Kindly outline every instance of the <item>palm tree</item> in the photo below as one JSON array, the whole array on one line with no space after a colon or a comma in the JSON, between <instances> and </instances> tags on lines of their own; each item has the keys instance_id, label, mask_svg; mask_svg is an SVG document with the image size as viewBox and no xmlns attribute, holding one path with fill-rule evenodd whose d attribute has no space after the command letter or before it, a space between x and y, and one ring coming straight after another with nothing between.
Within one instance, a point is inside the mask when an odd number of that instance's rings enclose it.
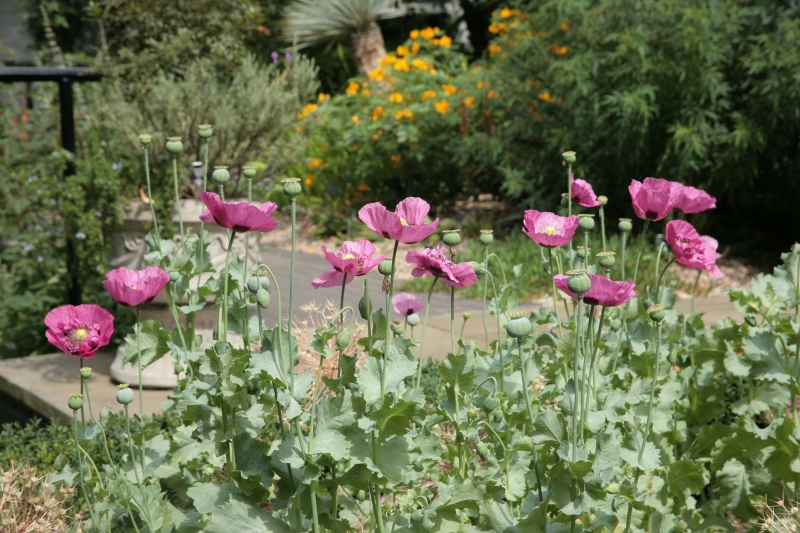
<instances>
[{"instance_id":1,"label":"palm tree","mask_svg":"<svg viewBox=\"0 0 800 533\"><path fill-rule=\"evenodd\" d=\"M300 48L343 37L349 37L354 52L359 63L359 70L363 76L377 68L386 53L382 32L375 21L382 19L400 17L406 13L405 9L396 7L395 0L293 0L286 8L283 21L284 33L287 40L296 44Z\"/></svg>"}]
</instances>

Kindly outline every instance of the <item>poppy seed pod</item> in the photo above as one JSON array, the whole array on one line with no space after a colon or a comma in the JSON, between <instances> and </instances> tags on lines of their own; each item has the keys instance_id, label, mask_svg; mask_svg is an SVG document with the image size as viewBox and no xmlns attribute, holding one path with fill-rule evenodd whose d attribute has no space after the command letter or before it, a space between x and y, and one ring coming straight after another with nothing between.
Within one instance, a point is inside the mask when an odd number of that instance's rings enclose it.
<instances>
[{"instance_id":1,"label":"poppy seed pod","mask_svg":"<svg viewBox=\"0 0 800 533\"><path fill-rule=\"evenodd\" d=\"M149 134L140 134L138 137L141 144L144 146L151 144L152 140L152 136Z\"/></svg>"},{"instance_id":2,"label":"poppy seed pod","mask_svg":"<svg viewBox=\"0 0 800 533\"><path fill-rule=\"evenodd\" d=\"M365 294L359 301L358 307L361 318L367 321L371 315L372 307L371 299Z\"/></svg>"},{"instance_id":3,"label":"poppy seed pod","mask_svg":"<svg viewBox=\"0 0 800 533\"><path fill-rule=\"evenodd\" d=\"M263 309L268 308L270 304L271 299L270 294L266 289L259 288L256 293L256 301L259 307Z\"/></svg>"},{"instance_id":4,"label":"poppy seed pod","mask_svg":"<svg viewBox=\"0 0 800 533\"><path fill-rule=\"evenodd\" d=\"M92 369L88 367L85 367L80 369L80 374L83 379L89 379L92 375Z\"/></svg>"},{"instance_id":5,"label":"poppy seed pod","mask_svg":"<svg viewBox=\"0 0 800 533\"><path fill-rule=\"evenodd\" d=\"M183 150L183 146L180 137L169 137L166 143L166 147L167 151L174 155L180 154Z\"/></svg>"},{"instance_id":6,"label":"poppy seed pod","mask_svg":"<svg viewBox=\"0 0 800 533\"><path fill-rule=\"evenodd\" d=\"M494 238L493 237L493 230L484 229L480 231L480 235L479 239L481 243L487 246L493 243Z\"/></svg>"},{"instance_id":7,"label":"poppy seed pod","mask_svg":"<svg viewBox=\"0 0 800 533\"><path fill-rule=\"evenodd\" d=\"M567 151L563 153L562 154L563 159L567 164L571 164L575 163L576 159L576 152L572 151Z\"/></svg>"},{"instance_id":8,"label":"poppy seed pod","mask_svg":"<svg viewBox=\"0 0 800 533\"><path fill-rule=\"evenodd\" d=\"M83 407L83 395L79 394L74 394L69 397L68 401L68 405L73 411L77 411Z\"/></svg>"},{"instance_id":9,"label":"poppy seed pod","mask_svg":"<svg viewBox=\"0 0 800 533\"><path fill-rule=\"evenodd\" d=\"M655 322L659 323L664 320L666 314L665 311L665 306L661 304L657 304L649 307L647 311L651 319Z\"/></svg>"},{"instance_id":10,"label":"poppy seed pod","mask_svg":"<svg viewBox=\"0 0 800 533\"><path fill-rule=\"evenodd\" d=\"M213 133L212 126L207 124L203 124L198 126L198 134L201 138L206 139L211 137Z\"/></svg>"},{"instance_id":11,"label":"poppy seed pod","mask_svg":"<svg viewBox=\"0 0 800 533\"><path fill-rule=\"evenodd\" d=\"M391 276L395 270L394 265L392 261L387 259L382 261L378 266L378 270L381 275L386 276Z\"/></svg>"},{"instance_id":12,"label":"poppy seed pod","mask_svg":"<svg viewBox=\"0 0 800 533\"><path fill-rule=\"evenodd\" d=\"M462 313L462 317L464 320L468 320L471 316L471 313L467 311L466 311Z\"/></svg>"},{"instance_id":13,"label":"poppy seed pod","mask_svg":"<svg viewBox=\"0 0 800 533\"><path fill-rule=\"evenodd\" d=\"M507 332L510 337L517 339L528 336L532 330L532 326L529 319L525 315L524 313L512 313L508 315L509 320L506 326Z\"/></svg>"},{"instance_id":14,"label":"poppy seed pod","mask_svg":"<svg viewBox=\"0 0 800 533\"><path fill-rule=\"evenodd\" d=\"M251 179L256 176L256 168L252 166L244 166L242 169L242 175L247 179Z\"/></svg>"},{"instance_id":15,"label":"poppy seed pod","mask_svg":"<svg viewBox=\"0 0 800 533\"><path fill-rule=\"evenodd\" d=\"M602 267L607 270L612 268L615 264L615 252L611 251L607 251L596 254L598 264Z\"/></svg>"},{"instance_id":16,"label":"poppy seed pod","mask_svg":"<svg viewBox=\"0 0 800 533\"><path fill-rule=\"evenodd\" d=\"M414 313L412 314L407 316L406 320L407 320L408 324L412 326L412 327L418 325L420 321L420 318L418 314Z\"/></svg>"},{"instance_id":17,"label":"poppy seed pod","mask_svg":"<svg viewBox=\"0 0 800 533\"><path fill-rule=\"evenodd\" d=\"M494 411L499 405L499 400L492 394L491 396L487 397L484 401L483 407L489 412Z\"/></svg>"},{"instance_id":18,"label":"poppy seed pod","mask_svg":"<svg viewBox=\"0 0 800 533\"><path fill-rule=\"evenodd\" d=\"M595 228L595 223L593 219L594 215L590 214L580 214L579 217L579 226L582 230L586 232L590 231Z\"/></svg>"},{"instance_id":19,"label":"poppy seed pod","mask_svg":"<svg viewBox=\"0 0 800 533\"><path fill-rule=\"evenodd\" d=\"M293 198L299 195L302 191L300 180L297 178L287 178L282 180L283 186L283 191L286 196L290 198Z\"/></svg>"},{"instance_id":20,"label":"poppy seed pod","mask_svg":"<svg viewBox=\"0 0 800 533\"><path fill-rule=\"evenodd\" d=\"M621 232L626 233L632 231L632 223L631 219L624 218L620 218L618 228Z\"/></svg>"},{"instance_id":21,"label":"poppy seed pod","mask_svg":"<svg viewBox=\"0 0 800 533\"><path fill-rule=\"evenodd\" d=\"M175 282L179 281L181 277L180 272L174 270L169 272L170 281Z\"/></svg>"},{"instance_id":22,"label":"poppy seed pod","mask_svg":"<svg viewBox=\"0 0 800 533\"><path fill-rule=\"evenodd\" d=\"M621 328L622 324L621 320L617 319L615 319L610 322L609 328L612 332L616 332L617 331Z\"/></svg>"},{"instance_id":23,"label":"poppy seed pod","mask_svg":"<svg viewBox=\"0 0 800 533\"><path fill-rule=\"evenodd\" d=\"M131 403L134 399L134 392L130 389L128 384L121 384L118 386L118 390L116 394L116 399L119 403L123 405L127 405Z\"/></svg>"},{"instance_id":24,"label":"poppy seed pod","mask_svg":"<svg viewBox=\"0 0 800 533\"><path fill-rule=\"evenodd\" d=\"M591 251L591 249L590 248L586 248L583 246L577 246L576 248L576 252L577 256L583 259L587 257L587 253Z\"/></svg>"},{"instance_id":25,"label":"poppy seed pod","mask_svg":"<svg viewBox=\"0 0 800 533\"><path fill-rule=\"evenodd\" d=\"M588 276L585 270L571 270L566 272L566 275L569 276L567 283L569 290L575 293L579 296L589 291L591 287L591 280Z\"/></svg>"},{"instance_id":26,"label":"poppy seed pod","mask_svg":"<svg viewBox=\"0 0 800 533\"><path fill-rule=\"evenodd\" d=\"M460 233L459 235L459 230L447 230L443 232L443 240L446 245L451 246L455 246L459 244L461 240Z\"/></svg>"},{"instance_id":27,"label":"poppy seed pod","mask_svg":"<svg viewBox=\"0 0 800 533\"><path fill-rule=\"evenodd\" d=\"M212 174L212 180L219 185L223 185L230 180L230 173L227 166L216 166Z\"/></svg>"}]
</instances>

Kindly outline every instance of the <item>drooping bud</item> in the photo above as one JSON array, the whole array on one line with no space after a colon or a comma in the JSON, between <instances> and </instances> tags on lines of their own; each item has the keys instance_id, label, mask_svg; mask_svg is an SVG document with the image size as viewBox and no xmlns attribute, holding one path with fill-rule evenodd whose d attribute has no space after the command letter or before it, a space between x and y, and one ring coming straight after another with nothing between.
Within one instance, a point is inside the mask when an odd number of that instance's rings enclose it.
<instances>
[{"instance_id":1,"label":"drooping bud","mask_svg":"<svg viewBox=\"0 0 800 533\"><path fill-rule=\"evenodd\" d=\"M290 198L294 198L302 192L302 189L299 178L286 178L282 180L283 186L283 191L286 196Z\"/></svg>"},{"instance_id":2,"label":"drooping bud","mask_svg":"<svg viewBox=\"0 0 800 533\"><path fill-rule=\"evenodd\" d=\"M358 307L361 318L365 320L369 320L371 315L372 309L372 305L370 297L365 293L359 301Z\"/></svg>"},{"instance_id":3,"label":"drooping bud","mask_svg":"<svg viewBox=\"0 0 800 533\"><path fill-rule=\"evenodd\" d=\"M446 245L451 246L455 246L459 244L461 240L460 234L460 230L447 230L443 231L443 240Z\"/></svg>"},{"instance_id":4,"label":"drooping bud","mask_svg":"<svg viewBox=\"0 0 800 533\"><path fill-rule=\"evenodd\" d=\"M620 490L620 484L618 483L610 483L605 491L610 494L618 494Z\"/></svg>"},{"instance_id":5,"label":"drooping bud","mask_svg":"<svg viewBox=\"0 0 800 533\"><path fill-rule=\"evenodd\" d=\"M617 319L613 319L610 323L609 327L610 331L615 332L617 331L621 328L622 324L621 320Z\"/></svg>"},{"instance_id":6,"label":"drooping bud","mask_svg":"<svg viewBox=\"0 0 800 533\"><path fill-rule=\"evenodd\" d=\"M508 316L508 322L506 326L508 336L516 339L528 336L532 330L532 326L529 319L525 315L525 313L520 312L518 313L510 313Z\"/></svg>"},{"instance_id":7,"label":"drooping bud","mask_svg":"<svg viewBox=\"0 0 800 533\"><path fill-rule=\"evenodd\" d=\"M649 307L647 311L651 319L655 322L659 323L664 320L666 314L665 311L665 306L661 304L656 304Z\"/></svg>"},{"instance_id":8,"label":"drooping bud","mask_svg":"<svg viewBox=\"0 0 800 533\"><path fill-rule=\"evenodd\" d=\"M146 134L141 134L138 136L140 143L144 146L150 145L152 141L152 136L149 134L144 133Z\"/></svg>"},{"instance_id":9,"label":"drooping bud","mask_svg":"<svg viewBox=\"0 0 800 533\"><path fill-rule=\"evenodd\" d=\"M213 133L212 126L207 124L203 124L198 126L198 134L201 138L206 139L210 138Z\"/></svg>"},{"instance_id":10,"label":"drooping bud","mask_svg":"<svg viewBox=\"0 0 800 533\"><path fill-rule=\"evenodd\" d=\"M259 288L256 292L256 299L257 305L263 309L268 308L270 304L271 299L270 294L267 289Z\"/></svg>"},{"instance_id":11,"label":"drooping bud","mask_svg":"<svg viewBox=\"0 0 800 533\"><path fill-rule=\"evenodd\" d=\"M562 154L563 159L567 164L571 164L575 163L576 159L576 152L572 151L567 151L563 153Z\"/></svg>"},{"instance_id":12,"label":"drooping bud","mask_svg":"<svg viewBox=\"0 0 800 533\"><path fill-rule=\"evenodd\" d=\"M348 328L343 330L337 335L336 342L336 349L342 354L349 345L351 340L351 336L350 329Z\"/></svg>"},{"instance_id":13,"label":"drooping bud","mask_svg":"<svg viewBox=\"0 0 800 533\"><path fill-rule=\"evenodd\" d=\"M403 331L403 327L399 324L394 322L391 325L392 332L396 335L402 335Z\"/></svg>"},{"instance_id":14,"label":"drooping bud","mask_svg":"<svg viewBox=\"0 0 800 533\"><path fill-rule=\"evenodd\" d=\"M74 411L80 410L83 406L83 394L74 394L69 397L68 402L68 406Z\"/></svg>"},{"instance_id":15,"label":"drooping bud","mask_svg":"<svg viewBox=\"0 0 800 533\"><path fill-rule=\"evenodd\" d=\"M483 405L485 410L488 412L494 411L499 405L499 401L493 393L485 399Z\"/></svg>"},{"instance_id":16,"label":"drooping bud","mask_svg":"<svg viewBox=\"0 0 800 533\"><path fill-rule=\"evenodd\" d=\"M219 185L223 185L230 180L230 173L227 166L216 166L212 174L212 180Z\"/></svg>"},{"instance_id":17,"label":"drooping bud","mask_svg":"<svg viewBox=\"0 0 800 533\"><path fill-rule=\"evenodd\" d=\"M632 231L632 223L631 219L624 218L620 218L618 228L621 232L626 233Z\"/></svg>"},{"instance_id":18,"label":"drooping bud","mask_svg":"<svg viewBox=\"0 0 800 533\"><path fill-rule=\"evenodd\" d=\"M246 284L248 291L252 294L256 294L259 289L264 289L269 291L271 284L269 278L265 275L252 275L248 277ZM254 272L260 272L257 268Z\"/></svg>"},{"instance_id":19,"label":"drooping bud","mask_svg":"<svg viewBox=\"0 0 800 533\"><path fill-rule=\"evenodd\" d=\"M256 175L256 168L252 166L244 166L242 169L242 175L247 179L251 179L255 177Z\"/></svg>"},{"instance_id":20,"label":"drooping bud","mask_svg":"<svg viewBox=\"0 0 800 533\"><path fill-rule=\"evenodd\" d=\"M116 394L116 399L119 403L123 405L127 405L131 403L134 399L134 392L130 389L128 384L121 384L118 386L118 390Z\"/></svg>"},{"instance_id":21,"label":"drooping bud","mask_svg":"<svg viewBox=\"0 0 800 533\"><path fill-rule=\"evenodd\" d=\"M479 239L481 243L487 246L493 243L494 238L493 237L493 230L489 229L484 229L480 231L480 235Z\"/></svg>"},{"instance_id":22,"label":"drooping bud","mask_svg":"<svg viewBox=\"0 0 800 533\"><path fill-rule=\"evenodd\" d=\"M611 269L615 264L615 252L611 251L604 252L600 252L596 255L598 263L602 267L607 270Z\"/></svg>"},{"instance_id":23,"label":"drooping bud","mask_svg":"<svg viewBox=\"0 0 800 533\"><path fill-rule=\"evenodd\" d=\"M577 294L579 297L590 290L591 286L591 280L588 276L585 270L571 270L566 272L566 275L569 276L567 283L569 290Z\"/></svg>"},{"instance_id":24,"label":"drooping bud","mask_svg":"<svg viewBox=\"0 0 800 533\"><path fill-rule=\"evenodd\" d=\"M592 214L580 214L579 217L579 225L581 229L585 232L591 231L595 227L595 223L593 219L594 215Z\"/></svg>"},{"instance_id":25,"label":"drooping bud","mask_svg":"<svg viewBox=\"0 0 800 533\"><path fill-rule=\"evenodd\" d=\"M414 313L412 314L407 316L406 319L409 325L413 327L418 325L420 321L420 318L418 314Z\"/></svg>"},{"instance_id":26,"label":"drooping bud","mask_svg":"<svg viewBox=\"0 0 800 533\"><path fill-rule=\"evenodd\" d=\"M393 263L391 259L385 259L379 264L378 269L379 273L384 276L391 276L395 271Z\"/></svg>"},{"instance_id":27,"label":"drooping bud","mask_svg":"<svg viewBox=\"0 0 800 533\"><path fill-rule=\"evenodd\" d=\"M166 143L166 147L167 151L174 155L181 153L183 149L183 146L181 141L181 137L169 137Z\"/></svg>"}]
</instances>

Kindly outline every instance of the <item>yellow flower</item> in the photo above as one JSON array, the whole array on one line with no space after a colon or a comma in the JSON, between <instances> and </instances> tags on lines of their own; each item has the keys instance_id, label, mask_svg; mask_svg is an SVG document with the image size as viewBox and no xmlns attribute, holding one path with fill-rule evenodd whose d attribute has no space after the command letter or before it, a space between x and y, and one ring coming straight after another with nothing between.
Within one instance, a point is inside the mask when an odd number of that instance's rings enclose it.
<instances>
[{"instance_id":1,"label":"yellow flower","mask_svg":"<svg viewBox=\"0 0 800 533\"><path fill-rule=\"evenodd\" d=\"M383 114L384 110L383 106L379 105L373 110L372 115L372 120L375 121L379 120L380 118Z\"/></svg>"},{"instance_id":2,"label":"yellow flower","mask_svg":"<svg viewBox=\"0 0 800 533\"><path fill-rule=\"evenodd\" d=\"M428 63L425 60L417 58L418 59L414 59L411 66L418 70L427 71L429 67Z\"/></svg>"},{"instance_id":3,"label":"yellow flower","mask_svg":"<svg viewBox=\"0 0 800 533\"><path fill-rule=\"evenodd\" d=\"M419 43L413 43L411 47L411 52L414 54L418 53L421 47Z\"/></svg>"},{"instance_id":4,"label":"yellow flower","mask_svg":"<svg viewBox=\"0 0 800 533\"><path fill-rule=\"evenodd\" d=\"M359 83L353 81L352 83L351 81L345 91L347 95L353 95L357 93L360 87Z\"/></svg>"},{"instance_id":5,"label":"yellow flower","mask_svg":"<svg viewBox=\"0 0 800 533\"><path fill-rule=\"evenodd\" d=\"M503 18L509 18L513 15L511 9L507 8L503 8L500 12L500 17Z\"/></svg>"},{"instance_id":6,"label":"yellow flower","mask_svg":"<svg viewBox=\"0 0 800 533\"><path fill-rule=\"evenodd\" d=\"M393 64L397 61L397 57L392 55L387 55L382 58L381 61L382 64L389 65Z\"/></svg>"},{"instance_id":7,"label":"yellow flower","mask_svg":"<svg viewBox=\"0 0 800 533\"><path fill-rule=\"evenodd\" d=\"M450 107L448 102L445 100L441 100L435 104L435 108L440 114L444 114L448 111Z\"/></svg>"},{"instance_id":8,"label":"yellow flower","mask_svg":"<svg viewBox=\"0 0 800 533\"><path fill-rule=\"evenodd\" d=\"M420 31L415 29L410 32L410 38L413 40L415 40L419 38L420 36Z\"/></svg>"},{"instance_id":9,"label":"yellow flower","mask_svg":"<svg viewBox=\"0 0 800 533\"><path fill-rule=\"evenodd\" d=\"M396 52L398 56L405 56L409 54L409 50L407 46L403 45L401 45L397 47Z\"/></svg>"},{"instance_id":10,"label":"yellow flower","mask_svg":"<svg viewBox=\"0 0 800 533\"><path fill-rule=\"evenodd\" d=\"M569 30L569 26L567 22L565 21L563 21L560 26L561 31L566 32Z\"/></svg>"},{"instance_id":11,"label":"yellow flower","mask_svg":"<svg viewBox=\"0 0 800 533\"><path fill-rule=\"evenodd\" d=\"M541 100L550 103L552 103L554 100L549 93L549 92L546 91L541 94L537 97Z\"/></svg>"},{"instance_id":12,"label":"yellow flower","mask_svg":"<svg viewBox=\"0 0 800 533\"><path fill-rule=\"evenodd\" d=\"M403 117L403 112L399 110L395 112L394 117L397 120L401 120Z\"/></svg>"},{"instance_id":13,"label":"yellow flower","mask_svg":"<svg viewBox=\"0 0 800 533\"><path fill-rule=\"evenodd\" d=\"M492 99L495 95L496 94L494 90L493 89L487 92L487 98Z\"/></svg>"},{"instance_id":14,"label":"yellow flower","mask_svg":"<svg viewBox=\"0 0 800 533\"><path fill-rule=\"evenodd\" d=\"M405 59L401 59L394 63L394 69L397 71L408 72L409 70L409 65L407 60Z\"/></svg>"},{"instance_id":15,"label":"yellow flower","mask_svg":"<svg viewBox=\"0 0 800 533\"><path fill-rule=\"evenodd\" d=\"M473 108L475 100L475 98L474 96L470 96L464 99L464 103L467 107L472 108Z\"/></svg>"},{"instance_id":16,"label":"yellow flower","mask_svg":"<svg viewBox=\"0 0 800 533\"><path fill-rule=\"evenodd\" d=\"M403 115L408 118L413 118L413 112L409 109L407 108L403 110Z\"/></svg>"},{"instance_id":17,"label":"yellow flower","mask_svg":"<svg viewBox=\"0 0 800 533\"><path fill-rule=\"evenodd\" d=\"M329 97L329 95L324 93L320 93L318 96L318 101L321 103L325 102Z\"/></svg>"},{"instance_id":18,"label":"yellow flower","mask_svg":"<svg viewBox=\"0 0 800 533\"><path fill-rule=\"evenodd\" d=\"M380 136L377 132L376 134L374 134L372 138L376 141L379 140Z\"/></svg>"},{"instance_id":19,"label":"yellow flower","mask_svg":"<svg viewBox=\"0 0 800 533\"><path fill-rule=\"evenodd\" d=\"M390 101L394 103L402 103L403 99L402 95L400 93L394 92L390 94Z\"/></svg>"},{"instance_id":20,"label":"yellow flower","mask_svg":"<svg viewBox=\"0 0 800 533\"><path fill-rule=\"evenodd\" d=\"M368 73L368 78L373 81L377 81L380 82L384 80L385 73L380 65L379 67L373 70Z\"/></svg>"},{"instance_id":21,"label":"yellow flower","mask_svg":"<svg viewBox=\"0 0 800 533\"><path fill-rule=\"evenodd\" d=\"M324 161L320 158L316 157L311 159L311 160L307 165L309 169L313 169L320 165Z\"/></svg>"},{"instance_id":22,"label":"yellow flower","mask_svg":"<svg viewBox=\"0 0 800 533\"><path fill-rule=\"evenodd\" d=\"M432 90L428 90L422 93L422 101L426 101L428 99L437 97L436 96L436 92Z\"/></svg>"},{"instance_id":23,"label":"yellow flower","mask_svg":"<svg viewBox=\"0 0 800 533\"><path fill-rule=\"evenodd\" d=\"M433 28L429 27L428 27L420 31L422 37L426 40L430 40L431 39L435 36L435 32Z\"/></svg>"},{"instance_id":24,"label":"yellow flower","mask_svg":"<svg viewBox=\"0 0 800 533\"><path fill-rule=\"evenodd\" d=\"M361 90L361 95L365 97L367 97L371 96L371 93L369 89L364 88L364 89Z\"/></svg>"},{"instance_id":25,"label":"yellow flower","mask_svg":"<svg viewBox=\"0 0 800 533\"><path fill-rule=\"evenodd\" d=\"M476 87L479 89L481 89L488 85L489 84L481 81L479 81L476 83Z\"/></svg>"},{"instance_id":26,"label":"yellow flower","mask_svg":"<svg viewBox=\"0 0 800 533\"><path fill-rule=\"evenodd\" d=\"M439 39L439 45L445 48L449 48L452 44L452 40L449 36L445 35Z\"/></svg>"},{"instance_id":27,"label":"yellow flower","mask_svg":"<svg viewBox=\"0 0 800 533\"><path fill-rule=\"evenodd\" d=\"M359 117L357 116L353 116L351 119L353 123L358 123L359 121Z\"/></svg>"},{"instance_id":28,"label":"yellow flower","mask_svg":"<svg viewBox=\"0 0 800 533\"><path fill-rule=\"evenodd\" d=\"M393 162L398 163L399 163L403 160L402 159L400 156L396 155L391 155L390 158Z\"/></svg>"},{"instance_id":29,"label":"yellow flower","mask_svg":"<svg viewBox=\"0 0 800 533\"><path fill-rule=\"evenodd\" d=\"M312 176L314 175L308 174L305 180L306 185L308 186L312 186L314 182L314 177Z\"/></svg>"},{"instance_id":30,"label":"yellow flower","mask_svg":"<svg viewBox=\"0 0 800 533\"><path fill-rule=\"evenodd\" d=\"M491 43L488 47L490 55L493 55L501 51L501 47L495 43Z\"/></svg>"},{"instance_id":31,"label":"yellow flower","mask_svg":"<svg viewBox=\"0 0 800 533\"><path fill-rule=\"evenodd\" d=\"M317 104L312 103L308 103L298 115L298 119L302 119L306 117L313 112L318 108Z\"/></svg>"},{"instance_id":32,"label":"yellow flower","mask_svg":"<svg viewBox=\"0 0 800 533\"><path fill-rule=\"evenodd\" d=\"M446 84L441 86L446 95L454 95L457 91L456 87L452 85L448 84Z\"/></svg>"},{"instance_id":33,"label":"yellow flower","mask_svg":"<svg viewBox=\"0 0 800 533\"><path fill-rule=\"evenodd\" d=\"M496 24L492 23L488 28L489 32L493 34L498 34L500 31L499 27Z\"/></svg>"}]
</instances>

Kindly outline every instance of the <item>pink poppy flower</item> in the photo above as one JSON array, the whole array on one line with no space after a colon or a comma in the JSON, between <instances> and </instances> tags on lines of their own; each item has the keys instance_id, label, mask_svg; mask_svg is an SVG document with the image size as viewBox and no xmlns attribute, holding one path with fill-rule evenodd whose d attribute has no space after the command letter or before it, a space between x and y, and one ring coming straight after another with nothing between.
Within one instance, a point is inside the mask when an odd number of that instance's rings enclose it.
<instances>
[{"instance_id":1,"label":"pink poppy flower","mask_svg":"<svg viewBox=\"0 0 800 533\"><path fill-rule=\"evenodd\" d=\"M675 209L687 214L696 214L707 210L716 208L716 198L711 196L704 191L690 186L684 186L679 202L675 205Z\"/></svg>"},{"instance_id":2,"label":"pink poppy flower","mask_svg":"<svg viewBox=\"0 0 800 533\"><path fill-rule=\"evenodd\" d=\"M103 284L114 300L125 306L133 307L150 302L157 296L170 280L169 274L158 267L150 266L141 271L133 271L125 267L118 268L107 273Z\"/></svg>"},{"instance_id":3,"label":"pink poppy flower","mask_svg":"<svg viewBox=\"0 0 800 533\"><path fill-rule=\"evenodd\" d=\"M413 294L405 292L396 293L392 298L392 307L395 312L405 317L418 312L425 308L425 304L413 295Z\"/></svg>"},{"instance_id":4,"label":"pink poppy flower","mask_svg":"<svg viewBox=\"0 0 800 533\"><path fill-rule=\"evenodd\" d=\"M661 220L667 216L680 200L684 186L679 183L661 179L648 177L642 182L632 179L629 189L635 213L640 218L653 221Z\"/></svg>"},{"instance_id":5,"label":"pink poppy flower","mask_svg":"<svg viewBox=\"0 0 800 533\"><path fill-rule=\"evenodd\" d=\"M406 261L417 266L412 271L412 276L421 277L425 275L433 277L439 277L443 283L452 288L459 288L473 284L477 281L477 276L470 264L466 263L453 264L448 258L443 247L440 243L434 248L429 248L420 253L414 250L407 252Z\"/></svg>"},{"instance_id":6,"label":"pink poppy flower","mask_svg":"<svg viewBox=\"0 0 800 533\"><path fill-rule=\"evenodd\" d=\"M635 296L635 285L631 282L610 280L602 275L587 274L591 280L591 289L583 295L584 302L590 305L599 305L605 307L614 307L625 303ZM553 277L557 288L571 297L577 300L577 295L569 290L567 283L569 276L560 274Z\"/></svg>"},{"instance_id":7,"label":"pink poppy flower","mask_svg":"<svg viewBox=\"0 0 800 533\"><path fill-rule=\"evenodd\" d=\"M438 218L430 224L425 224L425 219L429 212L430 208L429 204L420 198L410 197L401 201L397 206L395 212L391 212L378 202L371 203L364 206L359 210L359 217L368 227L379 235L385 238L399 241L405 244L413 244L421 241L435 232L439 222Z\"/></svg>"},{"instance_id":8,"label":"pink poppy flower","mask_svg":"<svg viewBox=\"0 0 800 533\"><path fill-rule=\"evenodd\" d=\"M572 189L572 197L577 200L579 205L586 208L593 208L602 205L595 194L591 185L587 181L580 179L575 179L573 173L571 191Z\"/></svg>"},{"instance_id":9,"label":"pink poppy flower","mask_svg":"<svg viewBox=\"0 0 800 533\"><path fill-rule=\"evenodd\" d=\"M313 288L341 286L345 276L347 276L347 283L351 282L355 276L361 276L366 274L378 265L386 257L382 255L373 258L376 249L369 241L363 239L356 241L345 241L336 253L329 252L324 245L322 248L327 260L333 266L312 282Z\"/></svg>"},{"instance_id":10,"label":"pink poppy flower","mask_svg":"<svg viewBox=\"0 0 800 533\"><path fill-rule=\"evenodd\" d=\"M574 215L569 217L562 217L550 212L541 212L534 210L526 210L523 223L523 232L539 245L550 248L560 247L567 244L573 237L579 225L579 217Z\"/></svg>"},{"instance_id":11,"label":"pink poppy flower","mask_svg":"<svg viewBox=\"0 0 800 533\"><path fill-rule=\"evenodd\" d=\"M717 252L718 242L709 236L701 236L690 223L680 220L673 220L666 224L666 240L677 262L684 266L708 271L713 280L723 277L722 273L716 264L717 259L722 256Z\"/></svg>"},{"instance_id":12,"label":"pink poppy flower","mask_svg":"<svg viewBox=\"0 0 800 533\"><path fill-rule=\"evenodd\" d=\"M465 262L456 264L451 267L451 272L456 279L456 282L446 278L441 278L441 281L446 285L452 288L460 288L477 283L478 278L473 268L469 263Z\"/></svg>"},{"instance_id":13,"label":"pink poppy flower","mask_svg":"<svg viewBox=\"0 0 800 533\"><path fill-rule=\"evenodd\" d=\"M53 309L46 315L44 322L47 327L46 336L49 342L67 354L80 358L91 358L95 356L98 349L108 344L114 330L113 324L114 318L108 311L94 304L83 304L78 306L66 305Z\"/></svg>"},{"instance_id":14,"label":"pink poppy flower","mask_svg":"<svg viewBox=\"0 0 800 533\"><path fill-rule=\"evenodd\" d=\"M200 192L200 198L208 209L208 210L201 214L200 219L205 222L213 222L222 227L230 229L236 232L256 231L263 232L270 232L277 228L277 222L270 216L277 208L276 204L267 201L257 208L247 202L222 202L218 194L206 192Z\"/></svg>"}]
</instances>

